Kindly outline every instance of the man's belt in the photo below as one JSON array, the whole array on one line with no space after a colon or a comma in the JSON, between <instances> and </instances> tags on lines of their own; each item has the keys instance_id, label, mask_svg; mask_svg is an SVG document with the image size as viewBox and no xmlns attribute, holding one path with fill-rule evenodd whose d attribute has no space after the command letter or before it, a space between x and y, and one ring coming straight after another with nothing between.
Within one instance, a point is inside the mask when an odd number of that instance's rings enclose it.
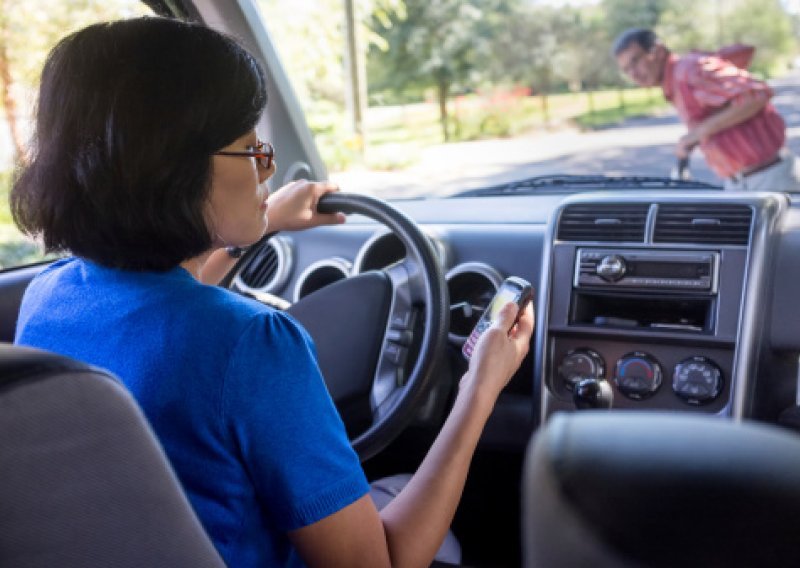
<instances>
[{"instance_id":1,"label":"man's belt","mask_svg":"<svg viewBox=\"0 0 800 568\"><path fill-rule=\"evenodd\" d=\"M743 169L742 171L732 176L734 179L738 179L745 178L752 175L763 171L781 162L783 157L779 154L772 158L760 164Z\"/></svg>"}]
</instances>

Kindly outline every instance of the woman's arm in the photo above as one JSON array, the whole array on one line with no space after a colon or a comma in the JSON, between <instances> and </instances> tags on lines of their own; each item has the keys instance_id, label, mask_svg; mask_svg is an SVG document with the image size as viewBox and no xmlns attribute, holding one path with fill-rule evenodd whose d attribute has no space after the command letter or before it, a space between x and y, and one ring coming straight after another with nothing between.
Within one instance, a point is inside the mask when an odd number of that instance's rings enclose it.
<instances>
[{"instance_id":1,"label":"woman's arm","mask_svg":"<svg viewBox=\"0 0 800 568\"><path fill-rule=\"evenodd\" d=\"M462 379L455 404L442 429L417 472L396 498L379 513L368 495L323 520L292 532L289 536L308 565L312 567L400 566L425 567L430 565L449 528L462 493L471 460L483 429L499 394L516 370L527 352L533 329L533 310L529 305L510 333L517 309L515 304L509 304L502 311L493 326L482 335L476 347L467 372Z\"/></svg>"}]
</instances>

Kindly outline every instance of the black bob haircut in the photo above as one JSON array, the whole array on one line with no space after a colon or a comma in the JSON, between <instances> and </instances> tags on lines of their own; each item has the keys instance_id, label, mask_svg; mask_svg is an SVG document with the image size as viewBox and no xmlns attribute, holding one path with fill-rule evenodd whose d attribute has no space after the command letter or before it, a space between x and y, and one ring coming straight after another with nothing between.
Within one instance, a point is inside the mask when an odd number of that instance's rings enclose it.
<instances>
[{"instance_id":1,"label":"black bob haircut","mask_svg":"<svg viewBox=\"0 0 800 568\"><path fill-rule=\"evenodd\" d=\"M267 100L264 71L252 55L231 38L201 25L154 16L92 25L61 40L50 53L42 71L35 131L28 165L18 172L9 198L15 222L27 234L42 237L47 251L67 251L105 266L140 271L165 271L211 248L213 238L204 213L210 190L211 155L254 128L262 113Z\"/></svg>"},{"instance_id":2,"label":"black bob haircut","mask_svg":"<svg viewBox=\"0 0 800 568\"><path fill-rule=\"evenodd\" d=\"M616 57L623 51L634 45L638 45L645 51L650 51L657 42L658 38L653 30L644 28L629 28L618 35L613 44L612 50L612 54Z\"/></svg>"}]
</instances>

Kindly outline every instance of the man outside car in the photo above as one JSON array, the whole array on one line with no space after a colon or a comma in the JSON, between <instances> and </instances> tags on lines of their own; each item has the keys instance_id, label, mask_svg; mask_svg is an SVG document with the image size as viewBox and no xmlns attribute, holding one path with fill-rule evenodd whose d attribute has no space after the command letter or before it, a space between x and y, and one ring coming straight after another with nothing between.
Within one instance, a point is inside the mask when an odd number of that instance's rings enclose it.
<instances>
[{"instance_id":1,"label":"man outside car","mask_svg":"<svg viewBox=\"0 0 800 568\"><path fill-rule=\"evenodd\" d=\"M767 84L754 78L745 70L717 54L694 52L681 56L671 53L652 30L637 28L627 30L618 36L613 45L613 52L620 70L641 87L661 86L666 99L674 106L689 131L679 139L675 150L678 158L687 158L695 147L699 146L712 170L722 179L726 190L773 191L800 191L800 165L793 154L785 147L786 131L785 123L770 101L773 92Z\"/></svg>"}]
</instances>

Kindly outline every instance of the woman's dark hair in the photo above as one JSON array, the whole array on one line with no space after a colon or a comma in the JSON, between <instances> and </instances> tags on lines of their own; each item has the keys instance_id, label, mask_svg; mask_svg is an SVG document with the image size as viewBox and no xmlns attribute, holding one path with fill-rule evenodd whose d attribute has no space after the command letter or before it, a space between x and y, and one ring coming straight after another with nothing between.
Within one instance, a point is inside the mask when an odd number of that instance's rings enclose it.
<instances>
[{"instance_id":1,"label":"woman's dark hair","mask_svg":"<svg viewBox=\"0 0 800 568\"><path fill-rule=\"evenodd\" d=\"M106 266L135 270L166 270L209 249L213 240L204 213L210 189L211 154L236 140L256 125L266 103L265 75L255 58L231 38L203 26L164 18L147 17L92 25L62 39L50 53L42 73L35 130L29 164L18 173L9 199L16 224L28 234L42 236L47 251L67 251Z\"/></svg>"}]
</instances>

